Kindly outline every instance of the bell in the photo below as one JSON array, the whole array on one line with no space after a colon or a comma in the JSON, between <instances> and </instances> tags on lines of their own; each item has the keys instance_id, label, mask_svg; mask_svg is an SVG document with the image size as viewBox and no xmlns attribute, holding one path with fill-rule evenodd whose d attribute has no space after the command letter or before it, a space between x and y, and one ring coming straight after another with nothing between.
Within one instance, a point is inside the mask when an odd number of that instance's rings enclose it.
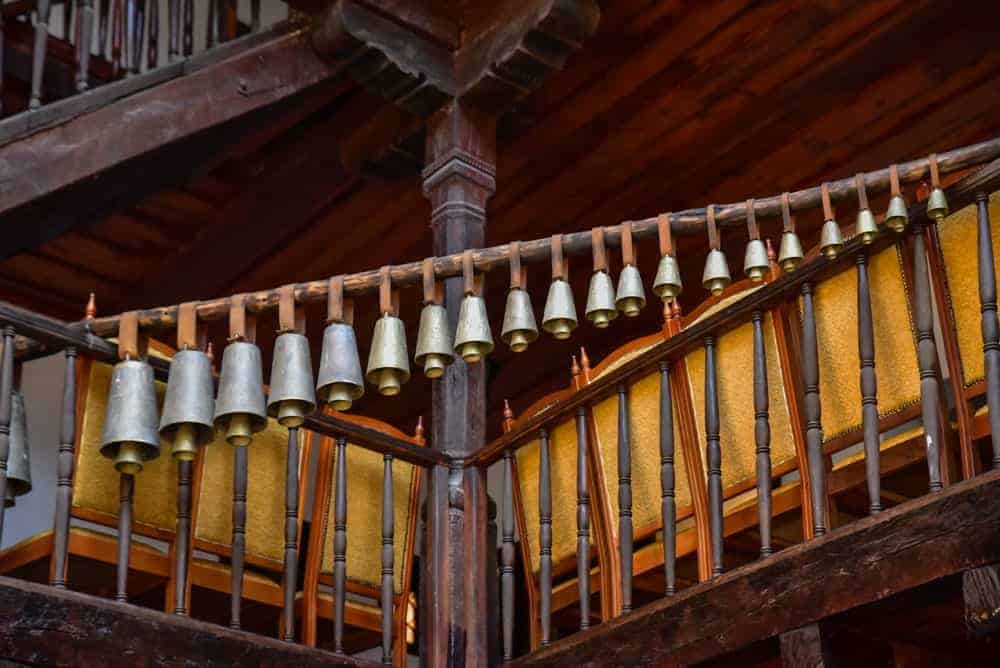
<instances>
[{"instance_id":1,"label":"bell","mask_svg":"<svg viewBox=\"0 0 1000 668\"><path fill-rule=\"evenodd\" d=\"M759 239L751 239L746 246L744 265L744 272L749 279L754 282L760 282L764 277L770 266L766 248L764 242Z\"/></svg>"},{"instance_id":2,"label":"bell","mask_svg":"<svg viewBox=\"0 0 1000 668\"><path fill-rule=\"evenodd\" d=\"M933 219L939 221L948 215L949 211L949 207L947 201L944 191L940 187L936 187L931 192L927 201L927 215Z\"/></svg>"},{"instance_id":3,"label":"bell","mask_svg":"<svg viewBox=\"0 0 1000 668\"><path fill-rule=\"evenodd\" d=\"M640 272L634 264L626 264L620 273L615 303L618 310L622 311L626 317L635 317L639 315L646 302L644 289Z\"/></svg>"},{"instance_id":4,"label":"bell","mask_svg":"<svg viewBox=\"0 0 1000 668\"><path fill-rule=\"evenodd\" d=\"M383 396L393 396L399 393L401 386L409 380L410 374L404 322L401 319L386 312L376 323L368 361L366 377L369 382L376 385Z\"/></svg>"},{"instance_id":5,"label":"bell","mask_svg":"<svg viewBox=\"0 0 1000 668\"><path fill-rule=\"evenodd\" d=\"M676 299L681 294L682 288L681 278L677 261L673 255L666 254L661 257L658 267L653 286L653 292L665 301Z\"/></svg>"},{"instance_id":6,"label":"bell","mask_svg":"<svg viewBox=\"0 0 1000 668\"><path fill-rule=\"evenodd\" d=\"M606 271L601 270L593 273L589 285L585 314L586 318L599 328L606 328L618 314L615 302L615 290L612 280Z\"/></svg>"},{"instance_id":7,"label":"bell","mask_svg":"<svg viewBox=\"0 0 1000 668\"><path fill-rule=\"evenodd\" d=\"M780 246L778 261L783 271L788 272L794 271L804 259L804 254L800 239L795 232L787 231L783 233Z\"/></svg>"},{"instance_id":8,"label":"bell","mask_svg":"<svg viewBox=\"0 0 1000 668\"><path fill-rule=\"evenodd\" d=\"M821 250L826 257L831 260L837 256L843 247L843 238L840 229L835 220L830 219L826 221L822 227L820 245Z\"/></svg>"},{"instance_id":9,"label":"bell","mask_svg":"<svg viewBox=\"0 0 1000 668\"><path fill-rule=\"evenodd\" d=\"M228 344L224 351L216 401L214 422L217 429L225 430L227 442L235 446L245 446L250 444L253 434L263 430L267 425L267 415L263 384L262 362L260 349L253 343L238 340Z\"/></svg>"},{"instance_id":10,"label":"bell","mask_svg":"<svg viewBox=\"0 0 1000 668\"><path fill-rule=\"evenodd\" d=\"M206 354L200 350L184 349L175 354L171 362L160 427L160 433L164 440L173 444L172 455L176 461L193 461L200 446L210 443L214 434L213 423L214 398L211 362Z\"/></svg>"},{"instance_id":11,"label":"bell","mask_svg":"<svg viewBox=\"0 0 1000 668\"><path fill-rule=\"evenodd\" d=\"M352 326L344 322L332 322L325 328L317 385L317 392L320 400L331 405L335 410L342 411L349 410L353 402L363 396L364 384L355 333Z\"/></svg>"},{"instance_id":12,"label":"bell","mask_svg":"<svg viewBox=\"0 0 1000 668\"><path fill-rule=\"evenodd\" d=\"M713 295L719 295L728 287L731 282L731 278L725 254L720 249L711 249L707 256L703 276L703 287Z\"/></svg>"},{"instance_id":13,"label":"bell","mask_svg":"<svg viewBox=\"0 0 1000 668\"><path fill-rule=\"evenodd\" d=\"M30 464L30 451L24 398L21 392L15 390L12 394L11 413L11 419L9 427L9 445L7 465L7 496L12 507L15 497L24 495L31 491L32 487Z\"/></svg>"},{"instance_id":14,"label":"bell","mask_svg":"<svg viewBox=\"0 0 1000 668\"><path fill-rule=\"evenodd\" d=\"M527 291L515 287L508 292L502 329L501 338L510 348L515 353L523 352L538 336L538 330L529 295Z\"/></svg>"},{"instance_id":15,"label":"bell","mask_svg":"<svg viewBox=\"0 0 1000 668\"><path fill-rule=\"evenodd\" d=\"M114 460L115 467L120 473L135 475L141 471L145 462L154 459L159 455L160 441L158 430L157 402L152 368L144 361L127 359L115 365L113 369L101 442L101 454Z\"/></svg>"},{"instance_id":16,"label":"bell","mask_svg":"<svg viewBox=\"0 0 1000 668\"><path fill-rule=\"evenodd\" d=\"M280 425L290 428L301 427L306 415L314 412L316 403L309 342L305 335L292 331L287 331L276 337L273 354L268 401L268 415L276 417Z\"/></svg>"},{"instance_id":17,"label":"bell","mask_svg":"<svg viewBox=\"0 0 1000 668\"><path fill-rule=\"evenodd\" d=\"M474 294L467 294L461 304L455 337L454 350L465 362L470 364L478 362L493 350L494 346L493 338L491 333L484 299Z\"/></svg>"},{"instance_id":18,"label":"bell","mask_svg":"<svg viewBox=\"0 0 1000 668\"><path fill-rule=\"evenodd\" d=\"M870 209L865 208L858 211L855 232L860 237L863 244L872 244L877 237L879 230L873 214Z\"/></svg>"},{"instance_id":19,"label":"bell","mask_svg":"<svg viewBox=\"0 0 1000 668\"><path fill-rule=\"evenodd\" d=\"M442 377L445 367L453 362L452 342L446 310L444 306L434 303L427 303L422 310L418 332L415 359L416 364L423 366L425 376L432 379Z\"/></svg>"},{"instance_id":20,"label":"bell","mask_svg":"<svg viewBox=\"0 0 1000 668\"><path fill-rule=\"evenodd\" d=\"M901 195L895 195L890 200L885 219L885 224L892 230L897 233L901 233L905 228L908 222L908 211L905 201Z\"/></svg>"},{"instance_id":21,"label":"bell","mask_svg":"<svg viewBox=\"0 0 1000 668\"><path fill-rule=\"evenodd\" d=\"M577 318L574 299L571 288L568 282L562 279L556 279L551 282L544 309L542 327L558 340L565 340L569 338L572 332L577 326Z\"/></svg>"}]
</instances>

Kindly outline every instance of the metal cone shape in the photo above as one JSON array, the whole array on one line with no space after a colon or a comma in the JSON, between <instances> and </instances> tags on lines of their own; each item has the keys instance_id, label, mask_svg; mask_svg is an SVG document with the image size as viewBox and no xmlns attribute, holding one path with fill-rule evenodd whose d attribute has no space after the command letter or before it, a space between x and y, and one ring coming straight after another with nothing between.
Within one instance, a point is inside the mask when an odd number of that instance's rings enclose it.
<instances>
[{"instance_id":1,"label":"metal cone shape","mask_svg":"<svg viewBox=\"0 0 1000 668\"><path fill-rule=\"evenodd\" d=\"M783 271L788 272L794 271L804 259L804 253L801 241L795 232L785 231L782 236L779 253L778 261Z\"/></svg>"},{"instance_id":2,"label":"metal cone shape","mask_svg":"<svg viewBox=\"0 0 1000 668\"><path fill-rule=\"evenodd\" d=\"M856 222L855 233L859 236L864 244L872 244L877 237L879 232L877 223L870 209L861 209L858 213Z\"/></svg>"},{"instance_id":3,"label":"metal cone shape","mask_svg":"<svg viewBox=\"0 0 1000 668\"><path fill-rule=\"evenodd\" d=\"M829 259L835 258L843 248L843 238L839 227L835 220L827 220L824 224L821 231L820 247L823 254Z\"/></svg>"},{"instance_id":4,"label":"metal cone shape","mask_svg":"<svg viewBox=\"0 0 1000 668\"><path fill-rule=\"evenodd\" d=\"M224 352L215 407L214 423L217 429L226 431L226 440L232 445L241 446L250 445L252 434L263 430L267 424L266 406L263 385L263 375L260 349L255 344L244 341L235 341L227 345Z\"/></svg>"},{"instance_id":5,"label":"metal cone shape","mask_svg":"<svg viewBox=\"0 0 1000 668\"><path fill-rule=\"evenodd\" d=\"M453 349L446 309L441 304L427 303L421 313L415 356L415 362L424 368L424 375L429 378L439 378L444 372L445 367L454 361Z\"/></svg>"},{"instance_id":6,"label":"metal cone shape","mask_svg":"<svg viewBox=\"0 0 1000 668\"><path fill-rule=\"evenodd\" d=\"M205 353L199 350L185 349L176 353L171 362L160 425L160 434L168 442L173 443L172 456L179 461L193 461L199 447L210 442L214 434L213 415L214 407L213 384L211 362Z\"/></svg>"},{"instance_id":7,"label":"metal cone shape","mask_svg":"<svg viewBox=\"0 0 1000 668\"><path fill-rule=\"evenodd\" d=\"M731 282L731 278L726 258L723 252L718 249L711 249L706 258L706 262L703 274L703 287L713 295L717 295L724 291Z\"/></svg>"},{"instance_id":8,"label":"metal cone shape","mask_svg":"<svg viewBox=\"0 0 1000 668\"><path fill-rule=\"evenodd\" d=\"M678 264L676 258L671 255L663 255L659 263L653 286L653 290L655 294L665 301L669 301L678 297L682 291L682 283Z\"/></svg>"},{"instance_id":9,"label":"metal cone shape","mask_svg":"<svg viewBox=\"0 0 1000 668\"><path fill-rule=\"evenodd\" d=\"M309 341L305 335L295 332L285 332L276 337L272 362L268 403L268 414L277 418L279 423L289 428L302 426L305 416L314 411L316 403Z\"/></svg>"},{"instance_id":10,"label":"metal cone shape","mask_svg":"<svg viewBox=\"0 0 1000 668\"><path fill-rule=\"evenodd\" d=\"M113 368L101 441L101 452L103 456L114 460L116 469L123 473L135 475L142 470L144 462L154 459L159 455L160 441L158 426L157 402L152 368L144 361L127 360L117 363Z\"/></svg>"},{"instance_id":11,"label":"metal cone shape","mask_svg":"<svg viewBox=\"0 0 1000 668\"><path fill-rule=\"evenodd\" d=\"M947 216L949 212L949 208L944 191L940 188L934 188L929 195L927 202L927 215L934 220L940 220Z\"/></svg>"},{"instance_id":12,"label":"metal cone shape","mask_svg":"<svg viewBox=\"0 0 1000 668\"><path fill-rule=\"evenodd\" d=\"M759 239L753 239L748 242L746 247L744 263L744 273L752 282L760 282L764 277L770 266L766 248L764 242Z\"/></svg>"},{"instance_id":13,"label":"metal cone shape","mask_svg":"<svg viewBox=\"0 0 1000 668\"><path fill-rule=\"evenodd\" d=\"M901 233L905 228L908 222L908 211L905 201L901 195L891 197L885 218L885 225L897 233Z\"/></svg>"},{"instance_id":14,"label":"metal cone shape","mask_svg":"<svg viewBox=\"0 0 1000 668\"><path fill-rule=\"evenodd\" d=\"M373 338L368 360L366 376L368 382L377 386L380 393L386 396L393 396L399 393L401 386L409 380L410 372L404 322L399 318L387 313L376 321Z\"/></svg>"},{"instance_id":15,"label":"metal cone shape","mask_svg":"<svg viewBox=\"0 0 1000 668\"><path fill-rule=\"evenodd\" d=\"M585 315L597 328L606 328L618 315L615 303L615 292L612 280L604 270L593 273L589 284Z\"/></svg>"},{"instance_id":16,"label":"metal cone shape","mask_svg":"<svg viewBox=\"0 0 1000 668\"><path fill-rule=\"evenodd\" d=\"M320 364L317 383L317 392L320 400L331 405L335 409L341 411L349 410L353 402L363 396L364 384L355 333L352 326L343 322L333 322L328 325L324 332Z\"/></svg>"},{"instance_id":17,"label":"metal cone shape","mask_svg":"<svg viewBox=\"0 0 1000 668\"><path fill-rule=\"evenodd\" d=\"M538 330L529 295L527 291L515 287L508 292L502 329L501 338L515 353L522 352L538 338Z\"/></svg>"},{"instance_id":18,"label":"metal cone shape","mask_svg":"<svg viewBox=\"0 0 1000 668\"><path fill-rule=\"evenodd\" d=\"M30 460L30 449L24 398L21 392L13 391L11 401L11 419L9 427L9 446L7 468L7 492L11 498L24 495L31 491L32 487Z\"/></svg>"},{"instance_id":19,"label":"metal cone shape","mask_svg":"<svg viewBox=\"0 0 1000 668\"><path fill-rule=\"evenodd\" d=\"M564 279L554 279L550 285L543 313L542 327L557 339L562 340L568 339L573 331L577 326L577 318L574 299L570 285Z\"/></svg>"},{"instance_id":20,"label":"metal cone shape","mask_svg":"<svg viewBox=\"0 0 1000 668\"><path fill-rule=\"evenodd\" d=\"M629 264L624 266L619 276L619 281L615 301L617 309L624 313L626 317L636 317L645 305L646 299L641 275L636 266Z\"/></svg>"},{"instance_id":21,"label":"metal cone shape","mask_svg":"<svg viewBox=\"0 0 1000 668\"><path fill-rule=\"evenodd\" d=\"M454 348L456 353L464 359L466 363L476 363L493 350L494 344L484 299L478 295L467 294L461 304L455 338Z\"/></svg>"}]
</instances>

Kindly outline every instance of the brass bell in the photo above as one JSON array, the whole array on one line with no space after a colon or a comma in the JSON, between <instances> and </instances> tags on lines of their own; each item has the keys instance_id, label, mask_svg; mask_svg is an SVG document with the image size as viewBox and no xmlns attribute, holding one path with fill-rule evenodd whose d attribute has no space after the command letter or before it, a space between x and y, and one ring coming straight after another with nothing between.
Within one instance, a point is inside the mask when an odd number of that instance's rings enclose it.
<instances>
[{"instance_id":1,"label":"brass bell","mask_svg":"<svg viewBox=\"0 0 1000 668\"><path fill-rule=\"evenodd\" d=\"M779 252L778 262L784 272L790 272L795 270L804 259L804 253L800 239L796 232L786 231L782 235Z\"/></svg>"},{"instance_id":2,"label":"brass bell","mask_svg":"<svg viewBox=\"0 0 1000 668\"><path fill-rule=\"evenodd\" d=\"M215 407L214 423L217 429L226 431L226 441L233 446L245 446L250 444L253 434L263 430L267 424L267 413L263 385L261 353L258 345L242 340L229 342L224 351Z\"/></svg>"},{"instance_id":3,"label":"brass bell","mask_svg":"<svg viewBox=\"0 0 1000 668\"><path fill-rule=\"evenodd\" d=\"M101 454L114 461L115 467L120 473L134 475L141 471L145 462L154 459L159 456L160 440L158 425L157 404L153 371L147 362L131 359L127 359L116 364L113 368L101 441Z\"/></svg>"},{"instance_id":4,"label":"brass bell","mask_svg":"<svg viewBox=\"0 0 1000 668\"><path fill-rule=\"evenodd\" d=\"M898 194L891 197L885 217L885 224L892 230L897 233L903 232L908 222L908 210L904 198Z\"/></svg>"},{"instance_id":5,"label":"brass bell","mask_svg":"<svg viewBox=\"0 0 1000 668\"><path fill-rule=\"evenodd\" d=\"M575 304L571 288L568 282L560 277L551 282L544 309L542 327L558 340L565 340L569 338L572 332L577 326L577 318Z\"/></svg>"},{"instance_id":6,"label":"brass bell","mask_svg":"<svg viewBox=\"0 0 1000 668\"><path fill-rule=\"evenodd\" d=\"M317 384L317 392L321 401L329 404L338 411L350 410L353 402L363 396L364 388L360 361L354 328L346 322L334 321L325 328Z\"/></svg>"},{"instance_id":7,"label":"brass bell","mask_svg":"<svg viewBox=\"0 0 1000 668\"><path fill-rule=\"evenodd\" d=\"M843 238L840 229L835 220L830 219L824 222L821 232L820 248L822 252L828 259L832 260L839 254L843 247Z\"/></svg>"},{"instance_id":8,"label":"brass bell","mask_svg":"<svg viewBox=\"0 0 1000 668\"><path fill-rule=\"evenodd\" d=\"M402 385L410 379L410 372L404 322L387 310L376 322L367 367L366 377L369 382L377 386L380 393L385 396L393 396L399 393Z\"/></svg>"},{"instance_id":9,"label":"brass bell","mask_svg":"<svg viewBox=\"0 0 1000 668\"><path fill-rule=\"evenodd\" d=\"M713 295L719 295L731 284L731 278L727 261L724 253L718 249L711 249L708 254L703 274L703 287Z\"/></svg>"},{"instance_id":10,"label":"brass bell","mask_svg":"<svg viewBox=\"0 0 1000 668\"><path fill-rule=\"evenodd\" d=\"M635 317L639 315L646 302L644 289L640 272L634 264L626 264L620 273L615 302L617 308L627 317Z\"/></svg>"},{"instance_id":11,"label":"brass bell","mask_svg":"<svg viewBox=\"0 0 1000 668\"><path fill-rule=\"evenodd\" d=\"M744 265L744 272L751 281L756 282L762 281L770 266L767 254L767 250L763 241L759 239L751 239L746 246Z\"/></svg>"},{"instance_id":12,"label":"brass bell","mask_svg":"<svg viewBox=\"0 0 1000 668\"><path fill-rule=\"evenodd\" d=\"M275 338L267 406L269 416L276 417L280 425L290 428L302 426L305 416L314 411L316 403L309 341L305 335L295 331L285 331Z\"/></svg>"},{"instance_id":13,"label":"brass bell","mask_svg":"<svg viewBox=\"0 0 1000 668\"><path fill-rule=\"evenodd\" d=\"M508 292L502 329L501 338L510 348L515 353L523 352L538 336L538 330L530 299L530 295L526 290L519 288L512 288Z\"/></svg>"},{"instance_id":14,"label":"brass bell","mask_svg":"<svg viewBox=\"0 0 1000 668\"><path fill-rule=\"evenodd\" d=\"M32 487L30 460L30 451L24 397L21 392L14 390L11 397L11 419L9 427L9 445L7 465L7 499L12 507L15 497L24 495L31 491Z\"/></svg>"},{"instance_id":15,"label":"brass bell","mask_svg":"<svg viewBox=\"0 0 1000 668\"><path fill-rule=\"evenodd\" d=\"M478 362L493 350L494 346L484 299L476 294L466 294L461 304L455 336L454 350L465 362L470 364Z\"/></svg>"},{"instance_id":16,"label":"brass bell","mask_svg":"<svg viewBox=\"0 0 1000 668\"><path fill-rule=\"evenodd\" d=\"M653 288L654 293L666 302L677 298L682 293L682 283L678 264L676 258L672 255L663 255L660 260L654 281Z\"/></svg>"},{"instance_id":17,"label":"brass bell","mask_svg":"<svg viewBox=\"0 0 1000 668\"><path fill-rule=\"evenodd\" d=\"M211 362L203 351L192 349L184 349L176 353L171 362L160 427L160 435L166 441L172 443L172 457L178 461L193 461L200 447L210 442L213 437L213 412L214 408L213 385Z\"/></svg>"},{"instance_id":18,"label":"brass bell","mask_svg":"<svg viewBox=\"0 0 1000 668\"><path fill-rule=\"evenodd\" d=\"M616 318L618 314L615 302L615 290L612 280L606 271L600 270L593 273L589 285L585 314L586 318L599 328L605 328Z\"/></svg>"},{"instance_id":19,"label":"brass bell","mask_svg":"<svg viewBox=\"0 0 1000 668\"><path fill-rule=\"evenodd\" d=\"M932 189L927 201L927 215L938 222L948 215L949 211L947 200L944 192L939 186Z\"/></svg>"},{"instance_id":20,"label":"brass bell","mask_svg":"<svg viewBox=\"0 0 1000 668\"><path fill-rule=\"evenodd\" d=\"M454 359L452 342L446 308L440 304L431 302L426 304L421 312L415 356L415 362L424 368L425 377L432 379L442 377L446 366L452 363Z\"/></svg>"}]
</instances>

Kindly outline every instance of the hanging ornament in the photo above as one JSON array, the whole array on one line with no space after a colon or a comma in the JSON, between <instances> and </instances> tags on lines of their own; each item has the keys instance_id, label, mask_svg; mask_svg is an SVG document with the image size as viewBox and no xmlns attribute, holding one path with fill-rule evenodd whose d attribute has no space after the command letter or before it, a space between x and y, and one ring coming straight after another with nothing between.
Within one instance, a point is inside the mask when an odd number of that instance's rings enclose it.
<instances>
[{"instance_id":1,"label":"hanging ornament","mask_svg":"<svg viewBox=\"0 0 1000 668\"><path fill-rule=\"evenodd\" d=\"M877 223L872 212L869 207L865 182L865 178L863 173L858 173L855 178L857 192L859 204L859 209L856 220L855 233L860 237L863 244L868 245L874 242L877 237L879 232Z\"/></svg>"},{"instance_id":2,"label":"hanging ornament","mask_svg":"<svg viewBox=\"0 0 1000 668\"><path fill-rule=\"evenodd\" d=\"M790 210L789 193L785 192L781 197L783 225L783 232L779 252L778 262L784 272L794 271L805 258L801 241L796 232Z\"/></svg>"},{"instance_id":3,"label":"hanging ornament","mask_svg":"<svg viewBox=\"0 0 1000 668\"><path fill-rule=\"evenodd\" d=\"M278 335L275 341L270 379L270 392L268 398L268 413L283 426L293 428L301 426L306 416L314 411L316 403L309 342L305 334L305 322L301 307L295 308L294 286L288 285L279 289L279 324Z\"/></svg>"},{"instance_id":4,"label":"hanging ornament","mask_svg":"<svg viewBox=\"0 0 1000 668\"><path fill-rule=\"evenodd\" d=\"M558 340L567 340L577 325L577 318L574 299L571 288L568 282L568 262L564 260L562 248L562 235L553 235L551 242L552 280L549 289L543 313L542 327Z\"/></svg>"},{"instance_id":5,"label":"hanging ornament","mask_svg":"<svg viewBox=\"0 0 1000 668\"><path fill-rule=\"evenodd\" d=\"M463 278L465 295L461 304L455 336L455 352L468 364L476 363L480 361L493 350L494 344L484 299L481 295L482 287L482 280L475 277L471 249L463 252Z\"/></svg>"},{"instance_id":6,"label":"hanging ornament","mask_svg":"<svg viewBox=\"0 0 1000 668\"><path fill-rule=\"evenodd\" d=\"M764 243L759 237L759 230L756 220L754 199L748 199L745 205L749 240L745 251L744 272L749 279L754 282L761 282L770 267L766 248Z\"/></svg>"},{"instance_id":7,"label":"hanging ornament","mask_svg":"<svg viewBox=\"0 0 1000 668\"><path fill-rule=\"evenodd\" d=\"M898 166L894 164L890 166L890 199L887 211L885 217L885 225L898 234L903 232L908 222L908 209L904 198L901 193L898 171Z\"/></svg>"},{"instance_id":8,"label":"hanging ornament","mask_svg":"<svg viewBox=\"0 0 1000 668\"><path fill-rule=\"evenodd\" d=\"M939 223L949 212L949 208L945 194L940 184L939 168L936 154L931 154L928 159L930 165L931 187L932 189L927 201L927 216Z\"/></svg>"},{"instance_id":9,"label":"hanging ornament","mask_svg":"<svg viewBox=\"0 0 1000 668\"><path fill-rule=\"evenodd\" d=\"M617 309L624 313L626 317L635 317L639 315L646 302L642 278L638 269L633 244L631 223L625 222L620 225L621 244L623 263L623 268L619 276L619 280L615 302Z\"/></svg>"},{"instance_id":10,"label":"hanging ornament","mask_svg":"<svg viewBox=\"0 0 1000 668\"><path fill-rule=\"evenodd\" d=\"M199 448L211 442L214 435L213 415L214 411L214 391L211 362L205 352L200 349L197 333L197 320L195 304L189 301L178 308L177 335L178 351L171 360L159 431L162 438L172 445L172 457L178 461L192 461L196 458Z\"/></svg>"},{"instance_id":11,"label":"hanging ornament","mask_svg":"<svg viewBox=\"0 0 1000 668\"><path fill-rule=\"evenodd\" d=\"M317 392L319 399L339 411L349 410L355 400L359 399L364 394L364 383L355 332L353 326L353 302L343 298L343 277L338 276L330 279L328 285L327 325L324 331L321 356L317 381Z\"/></svg>"},{"instance_id":12,"label":"hanging ornament","mask_svg":"<svg viewBox=\"0 0 1000 668\"><path fill-rule=\"evenodd\" d=\"M369 383L376 385L381 395L388 396L397 395L410 377L410 373L404 323L398 316L398 296L391 288L390 267L381 267L380 272L379 303L381 316L376 322L368 360L366 377Z\"/></svg>"},{"instance_id":13,"label":"hanging ornament","mask_svg":"<svg viewBox=\"0 0 1000 668\"><path fill-rule=\"evenodd\" d=\"M585 313L585 317L598 328L606 328L618 315L615 300L615 289L611 278L608 273L604 229L598 226L592 230L593 273L590 280Z\"/></svg>"},{"instance_id":14,"label":"hanging ornament","mask_svg":"<svg viewBox=\"0 0 1000 668\"><path fill-rule=\"evenodd\" d=\"M520 242L514 241L509 244L510 262L510 287L507 298L501 336L502 340L510 347L511 351L516 353L523 352L538 336L538 330L527 287L526 269L522 268L520 257Z\"/></svg>"},{"instance_id":15,"label":"hanging ornament","mask_svg":"<svg viewBox=\"0 0 1000 668\"><path fill-rule=\"evenodd\" d=\"M424 304L421 314L414 361L424 369L424 374L427 378L434 379L442 376L446 367L454 361L449 323L446 308L442 305L443 293L440 283L435 281L432 258L426 258L423 263L423 294Z\"/></svg>"},{"instance_id":16,"label":"hanging ornament","mask_svg":"<svg viewBox=\"0 0 1000 668\"><path fill-rule=\"evenodd\" d=\"M246 446L250 444L254 433L262 431L267 425L266 401L264 393L261 351L253 341L256 331L255 320L247 317L245 311L245 295L235 295L230 298L230 310L229 317L230 331L229 342L224 351L216 399L214 422L217 430L225 431L227 443L236 446Z\"/></svg>"},{"instance_id":17,"label":"hanging ornament","mask_svg":"<svg viewBox=\"0 0 1000 668\"><path fill-rule=\"evenodd\" d=\"M703 276L703 287L714 296L721 294L731 282L731 278L726 257L720 249L720 241L715 218L715 204L710 204L707 208L707 228L710 250L707 256Z\"/></svg>"},{"instance_id":18,"label":"hanging ornament","mask_svg":"<svg viewBox=\"0 0 1000 668\"><path fill-rule=\"evenodd\" d=\"M653 285L653 291L665 302L671 301L677 298L682 292L682 284L679 267L675 257L672 242L672 236L670 224L670 213L659 215L657 222L661 257Z\"/></svg>"},{"instance_id":19,"label":"hanging ornament","mask_svg":"<svg viewBox=\"0 0 1000 668\"><path fill-rule=\"evenodd\" d=\"M821 252L830 260L834 259L843 248L843 238L839 227L835 220L829 193L829 184L824 182L821 186L821 194L824 217L824 223L821 231L820 248Z\"/></svg>"}]
</instances>

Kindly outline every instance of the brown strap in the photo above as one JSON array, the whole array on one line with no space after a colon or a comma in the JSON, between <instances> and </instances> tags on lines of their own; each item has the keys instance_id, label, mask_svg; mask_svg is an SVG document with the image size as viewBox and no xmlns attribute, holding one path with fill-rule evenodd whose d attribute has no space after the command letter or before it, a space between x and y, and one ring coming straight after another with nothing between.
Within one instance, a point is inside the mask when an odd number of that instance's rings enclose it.
<instances>
[{"instance_id":1,"label":"brown strap","mask_svg":"<svg viewBox=\"0 0 1000 668\"><path fill-rule=\"evenodd\" d=\"M825 182L821 184L821 195L824 219L824 221L834 220L834 215L831 203L829 191L829 184Z\"/></svg>"},{"instance_id":2,"label":"brown strap","mask_svg":"<svg viewBox=\"0 0 1000 668\"><path fill-rule=\"evenodd\" d=\"M591 242L592 246L593 266L594 272L602 271L606 271L608 267L606 254L605 235L603 227L598 226L592 229L592 238Z\"/></svg>"},{"instance_id":3,"label":"brown strap","mask_svg":"<svg viewBox=\"0 0 1000 668\"><path fill-rule=\"evenodd\" d=\"M343 293L344 287L344 281L343 276L330 277L328 283L327 316L327 323L344 322L345 306Z\"/></svg>"},{"instance_id":4,"label":"brown strap","mask_svg":"<svg viewBox=\"0 0 1000 668\"><path fill-rule=\"evenodd\" d=\"M246 294L237 294L230 297L229 323L230 341L238 341L246 339L247 327L245 306Z\"/></svg>"},{"instance_id":5,"label":"brown strap","mask_svg":"<svg viewBox=\"0 0 1000 668\"><path fill-rule=\"evenodd\" d=\"M631 222L623 222L620 226L622 256L624 265L636 265L632 234L632 226Z\"/></svg>"},{"instance_id":6,"label":"brown strap","mask_svg":"<svg viewBox=\"0 0 1000 668\"><path fill-rule=\"evenodd\" d=\"M673 249L672 234L670 218L670 213L659 214L657 222L660 256L673 255Z\"/></svg>"},{"instance_id":7,"label":"brown strap","mask_svg":"<svg viewBox=\"0 0 1000 668\"><path fill-rule=\"evenodd\" d=\"M563 239L561 234L552 235L551 242L551 251L552 279L568 280L568 267L563 255Z\"/></svg>"},{"instance_id":8,"label":"brown strap","mask_svg":"<svg viewBox=\"0 0 1000 668\"><path fill-rule=\"evenodd\" d=\"M179 350L190 349L196 349L199 347L197 341L197 315L196 310L197 302L187 302L181 304L178 308L177 337L177 346Z\"/></svg>"},{"instance_id":9,"label":"brown strap","mask_svg":"<svg viewBox=\"0 0 1000 668\"><path fill-rule=\"evenodd\" d=\"M380 314L384 315L393 312L392 290L390 272L390 266L385 266L379 269L379 302Z\"/></svg>"},{"instance_id":10,"label":"brown strap","mask_svg":"<svg viewBox=\"0 0 1000 668\"><path fill-rule=\"evenodd\" d=\"M788 232L794 232L794 222L791 215L790 208L790 200L789 193L785 192L781 196L782 215L783 225L783 231Z\"/></svg>"},{"instance_id":11,"label":"brown strap","mask_svg":"<svg viewBox=\"0 0 1000 668\"><path fill-rule=\"evenodd\" d=\"M898 169L898 165L894 164L889 167L890 173L890 195L893 197L897 196L901 194L899 176Z\"/></svg>"},{"instance_id":12,"label":"brown strap","mask_svg":"<svg viewBox=\"0 0 1000 668\"><path fill-rule=\"evenodd\" d=\"M294 285L285 285L278 288L278 333L292 332L296 330L295 306Z\"/></svg>"},{"instance_id":13,"label":"brown strap","mask_svg":"<svg viewBox=\"0 0 1000 668\"><path fill-rule=\"evenodd\" d=\"M869 208L869 204L867 194L864 173L858 173L855 177L856 186L859 204L859 209L864 210Z\"/></svg>"},{"instance_id":14,"label":"brown strap","mask_svg":"<svg viewBox=\"0 0 1000 668\"><path fill-rule=\"evenodd\" d=\"M930 168L931 188L940 188L940 179L937 153L932 153L928 158Z\"/></svg>"},{"instance_id":15,"label":"brown strap","mask_svg":"<svg viewBox=\"0 0 1000 668\"><path fill-rule=\"evenodd\" d=\"M433 262L433 258L425 258L422 263L422 281L423 301L425 305L437 303L437 294L436 285Z\"/></svg>"},{"instance_id":16,"label":"brown strap","mask_svg":"<svg viewBox=\"0 0 1000 668\"><path fill-rule=\"evenodd\" d=\"M514 241L509 244L510 285L511 289L525 288L525 283L521 264L520 247L520 241Z\"/></svg>"},{"instance_id":17,"label":"brown strap","mask_svg":"<svg viewBox=\"0 0 1000 668\"><path fill-rule=\"evenodd\" d=\"M751 197L745 203L748 234L750 240L755 240L759 239L759 231L756 219L755 210L755 200Z\"/></svg>"},{"instance_id":18,"label":"brown strap","mask_svg":"<svg viewBox=\"0 0 1000 668\"><path fill-rule=\"evenodd\" d=\"M119 319L118 344L118 355L120 360L139 358L138 329L138 313L135 311L130 311L122 314Z\"/></svg>"},{"instance_id":19,"label":"brown strap","mask_svg":"<svg viewBox=\"0 0 1000 668\"><path fill-rule=\"evenodd\" d=\"M709 244L711 249L718 250L720 246L719 236L715 216L715 204L709 204L706 209L706 221Z\"/></svg>"},{"instance_id":20,"label":"brown strap","mask_svg":"<svg viewBox=\"0 0 1000 668\"><path fill-rule=\"evenodd\" d=\"M476 285L472 249L463 252L462 257L463 281L463 290L465 295L471 295L476 294Z\"/></svg>"}]
</instances>

